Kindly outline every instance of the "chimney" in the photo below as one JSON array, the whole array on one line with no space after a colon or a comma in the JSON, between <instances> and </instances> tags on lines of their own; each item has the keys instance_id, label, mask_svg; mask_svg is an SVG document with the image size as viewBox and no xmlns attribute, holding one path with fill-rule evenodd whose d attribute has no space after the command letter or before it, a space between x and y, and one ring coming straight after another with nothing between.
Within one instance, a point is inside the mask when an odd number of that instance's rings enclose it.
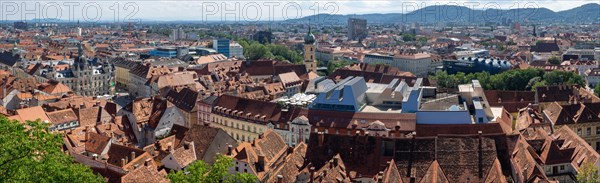
<instances>
[{"instance_id":1,"label":"chimney","mask_svg":"<svg viewBox=\"0 0 600 183\"><path fill-rule=\"evenodd\" d=\"M294 150L294 148L292 147L288 147L287 149L287 153L290 154L292 154Z\"/></svg>"},{"instance_id":2,"label":"chimney","mask_svg":"<svg viewBox=\"0 0 600 183\"><path fill-rule=\"evenodd\" d=\"M184 149L189 149L190 147L190 142L184 141L183 144Z\"/></svg>"},{"instance_id":3,"label":"chimney","mask_svg":"<svg viewBox=\"0 0 600 183\"><path fill-rule=\"evenodd\" d=\"M482 138L482 131L478 131L479 142L478 147L479 151L478 152L479 161L478 162L478 174L480 181L483 177L483 168L482 164L483 160L482 143L483 139Z\"/></svg>"},{"instance_id":4,"label":"chimney","mask_svg":"<svg viewBox=\"0 0 600 183\"><path fill-rule=\"evenodd\" d=\"M384 172L382 171L380 171L377 176L377 182L379 183L383 183L383 176Z\"/></svg>"},{"instance_id":5,"label":"chimney","mask_svg":"<svg viewBox=\"0 0 600 183\"><path fill-rule=\"evenodd\" d=\"M122 158L121 161L121 166L125 166L127 163L126 159L124 158Z\"/></svg>"},{"instance_id":6,"label":"chimney","mask_svg":"<svg viewBox=\"0 0 600 183\"><path fill-rule=\"evenodd\" d=\"M314 179L315 167L310 167L309 170L309 175L310 179L309 182L312 183Z\"/></svg>"},{"instance_id":7,"label":"chimney","mask_svg":"<svg viewBox=\"0 0 600 183\"><path fill-rule=\"evenodd\" d=\"M172 145L168 145L168 148L169 152L174 152L174 147Z\"/></svg>"},{"instance_id":8,"label":"chimney","mask_svg":"<svg viewBox=\"0 0 600 183\"><path fill-rule=\"evenodd\" d=\"M257 161L261 168L262 166L264 171L265 163L265 157L264 155L260 155L259 154L258 159Z\"/></svg>"},{"instance_id":9,"label":"chimney","mask_svg":"<svg viewBox=\"0 0 600 183\"><path fill-rule=\"evenodd\" d=\"M232 155L232 151L233 149L232 145L228 145L228 148L227 155Z\"/></svg>"},{"instance_id":10,"label":"chimney","mask_svg":"<svg viewBox=\"0 0 600 183\"><path fill-rule=\"evenodd\" d=\"M132 161L136 158L136 154L133 150L131 153L131 159Z\"/></svg>"},{"instance_id":11,"label":"chimney","mask_svg":"<svg viewBox=\"0 0 600 183\"><path fill-rule=\"evenodd\" d=\"M415 176L416 172L416 169L413 167L412 166L410 173L410 182L416 182L416 174Z\"/></svg>"},{"instance_id":12,"label":"chimney","mask_svg":"<svg viewBox=\"0 0 600 183\"><path fill-rule=\"evenodd\" d=\"M319 147L322 147L324 142L324 133L322 132L318 132L318 139Z\"/></svg>"},{"instance_id":13,"label":"chimney","mask_svg":"<svg viewBox=\"0 0 600 183\"><path fill-rule=\"evenodd\" d=\"M281 175L277 175L277 183L283 183L283 176Z\"/></svg>"},{"instance_id":14,"label":"chimney","mask_svg":"<svg viewBox=\"0 0 600 183\"><path fill-rule=\"evenodd\" d=\"M336 168L337 167L339 163L339 159L337 156L333 158L333 164Z\"/></svg>"},{"instance_id":15,"label":"chimney","mask_svg":"<svg viewBox=\"0 0 600 183\"><path fill-rule=\"evenodd\" d=\"M161 145L158 141L154 143L155 147L155 149L157 149L161 150Z\"/></svg>"},{"instance_id":16,"label":"chimney","mask_svg":"<svg viewBox=\"0 0 600 183\"><path fill-rule=\"evenodd\" d=\"M144 165L146 166L150 166L152 161L152 158L148 158L147 160L146 158Z\"/></svg>"}]
</instances>

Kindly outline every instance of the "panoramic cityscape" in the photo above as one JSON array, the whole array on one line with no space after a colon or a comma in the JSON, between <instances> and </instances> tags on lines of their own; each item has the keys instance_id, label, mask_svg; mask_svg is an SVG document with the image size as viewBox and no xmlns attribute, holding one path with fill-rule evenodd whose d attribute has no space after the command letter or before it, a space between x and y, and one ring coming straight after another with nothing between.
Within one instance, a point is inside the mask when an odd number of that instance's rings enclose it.
<instances>
[{"instance_id":1,"label":"panoramic cityscape","mask_svg":"<svg viewBox=\"0 0 600 183\"><path fill-rule=\"evenodd\" d=\"M177 182L276 183L350 182L359 183L599 183L600 179L600 6L597 1L393 1L389 0L313 1L200 1L189 0L87 1L10 0L0 2L0 182L89 182L132 183Z\"/></svg>"}]
</instances>

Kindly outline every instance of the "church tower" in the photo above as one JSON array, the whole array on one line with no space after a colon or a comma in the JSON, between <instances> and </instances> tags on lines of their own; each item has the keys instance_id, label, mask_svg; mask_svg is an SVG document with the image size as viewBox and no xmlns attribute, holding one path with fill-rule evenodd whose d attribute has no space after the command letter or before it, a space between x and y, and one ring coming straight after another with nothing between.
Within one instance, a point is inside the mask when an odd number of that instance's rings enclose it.
<instances>
[{"instance_id":1,"label":"church tower","mask_svg":"<svg viewBox=\"0 0 600 183\"><path fill-rule=\"evenodd\" d=\"M317 62L315 57L316 47L316 39L314 35L313 35L311 31L311 27L309 25L309 30L307 34L305 35L304 40L304 63L308 72L317 72Z\"/></svg>"}]
</instances>

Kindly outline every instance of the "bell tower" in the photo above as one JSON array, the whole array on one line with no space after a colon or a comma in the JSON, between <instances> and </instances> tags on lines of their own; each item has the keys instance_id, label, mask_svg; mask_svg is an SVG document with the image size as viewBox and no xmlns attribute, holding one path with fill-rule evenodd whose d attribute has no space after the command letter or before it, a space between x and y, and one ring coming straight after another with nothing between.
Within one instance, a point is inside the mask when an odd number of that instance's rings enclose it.
<instances>
[{"instance_id":1,"label":"bell tower","mask_svg":"<svg viewBox=\"0 0 600 183\"><path fill-rule=\"evenodd\" d=\"M304 40L304 63L307 70L307 72L317 72L317 63L315 55L316 49L316 41L315 37L312 33L311 31L311 27L309 25L309 30L307 34L305 35Z\"/></svg>"}]
</instances>

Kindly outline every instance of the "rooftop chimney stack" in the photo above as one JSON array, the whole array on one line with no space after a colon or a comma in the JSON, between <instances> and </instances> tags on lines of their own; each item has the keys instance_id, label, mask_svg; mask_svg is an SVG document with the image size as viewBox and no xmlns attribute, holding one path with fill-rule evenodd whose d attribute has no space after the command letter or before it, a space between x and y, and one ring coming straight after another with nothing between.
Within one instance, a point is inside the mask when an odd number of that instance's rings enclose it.
<instances>
[{"instance_id":1,"label":"rooftop chimney stack","mask_svg":"<svg viewBox=\"0 0 600 183\"><path fill-rule=\"evenodd\" d=\"M228 148L227 155L232 155L233 146L231 145L232 144L228 145Z\"/></svg>"},{"instance_id":2,"label":"rooftop chimney stack","mask_svg":"<svg viewBox=\"0 0 600 183\"><path fill-rule=\"evenodd\" d=\"M131 160L133 161L136 157L136 153L132 151L131 154Z\"/></svg>"},{"instance_id":3,"label":"rooftop chimney stack","mask_svg":"<svg viewBox=\"0 0 600 183\"><path fill-rule=\"evenodd\" d=\"M324 133L322 132L318 132L318 139L319 147L322 147L324 142Z\"/></svg>"},{"instance_id":4,"label":"rooftop chimney stack","mask_svg":"<svg viewBox=\"0 0 600 183\"><path fill-rule=\"evenodd\" d=\"M147 160L146 158L144 165L146 166L150 166L152 161L151 157L150 159L149 157Z\"/></svg>"},{"instance_id":5,"label":"rooftop chimney stack","mask_svg":"<svg viewBox=\"0 0 600 183\"><path fill-rule=\"evenodd\" d=\"M260 155L259 154L258 159L257 161L260 166L263 167L265 166L265 157L264 155Z\"/></svg>"},{"instance_id":6,"label":"rooftop chimney stack","mask_svg":"<svg viewBox=\"0 0 600 183\"><path fill-rule=\"evenodd\" d=\"M333 160L334 167L335 165L337 167L339 163L339 158L338 157L334 157Z\"/></svg>"},{"instance_id":7,"label":"rooftop chimney stack","mask_svg":"<svg viewBox=\"0 0 600 183\"><path fill-rule=\"evenodd\" d=\"M309 168L309 172L310 176L309 174L310 179L309 182L312 183L314 179L315 167L311 167Z\"/></svg>"}]
</instances>

